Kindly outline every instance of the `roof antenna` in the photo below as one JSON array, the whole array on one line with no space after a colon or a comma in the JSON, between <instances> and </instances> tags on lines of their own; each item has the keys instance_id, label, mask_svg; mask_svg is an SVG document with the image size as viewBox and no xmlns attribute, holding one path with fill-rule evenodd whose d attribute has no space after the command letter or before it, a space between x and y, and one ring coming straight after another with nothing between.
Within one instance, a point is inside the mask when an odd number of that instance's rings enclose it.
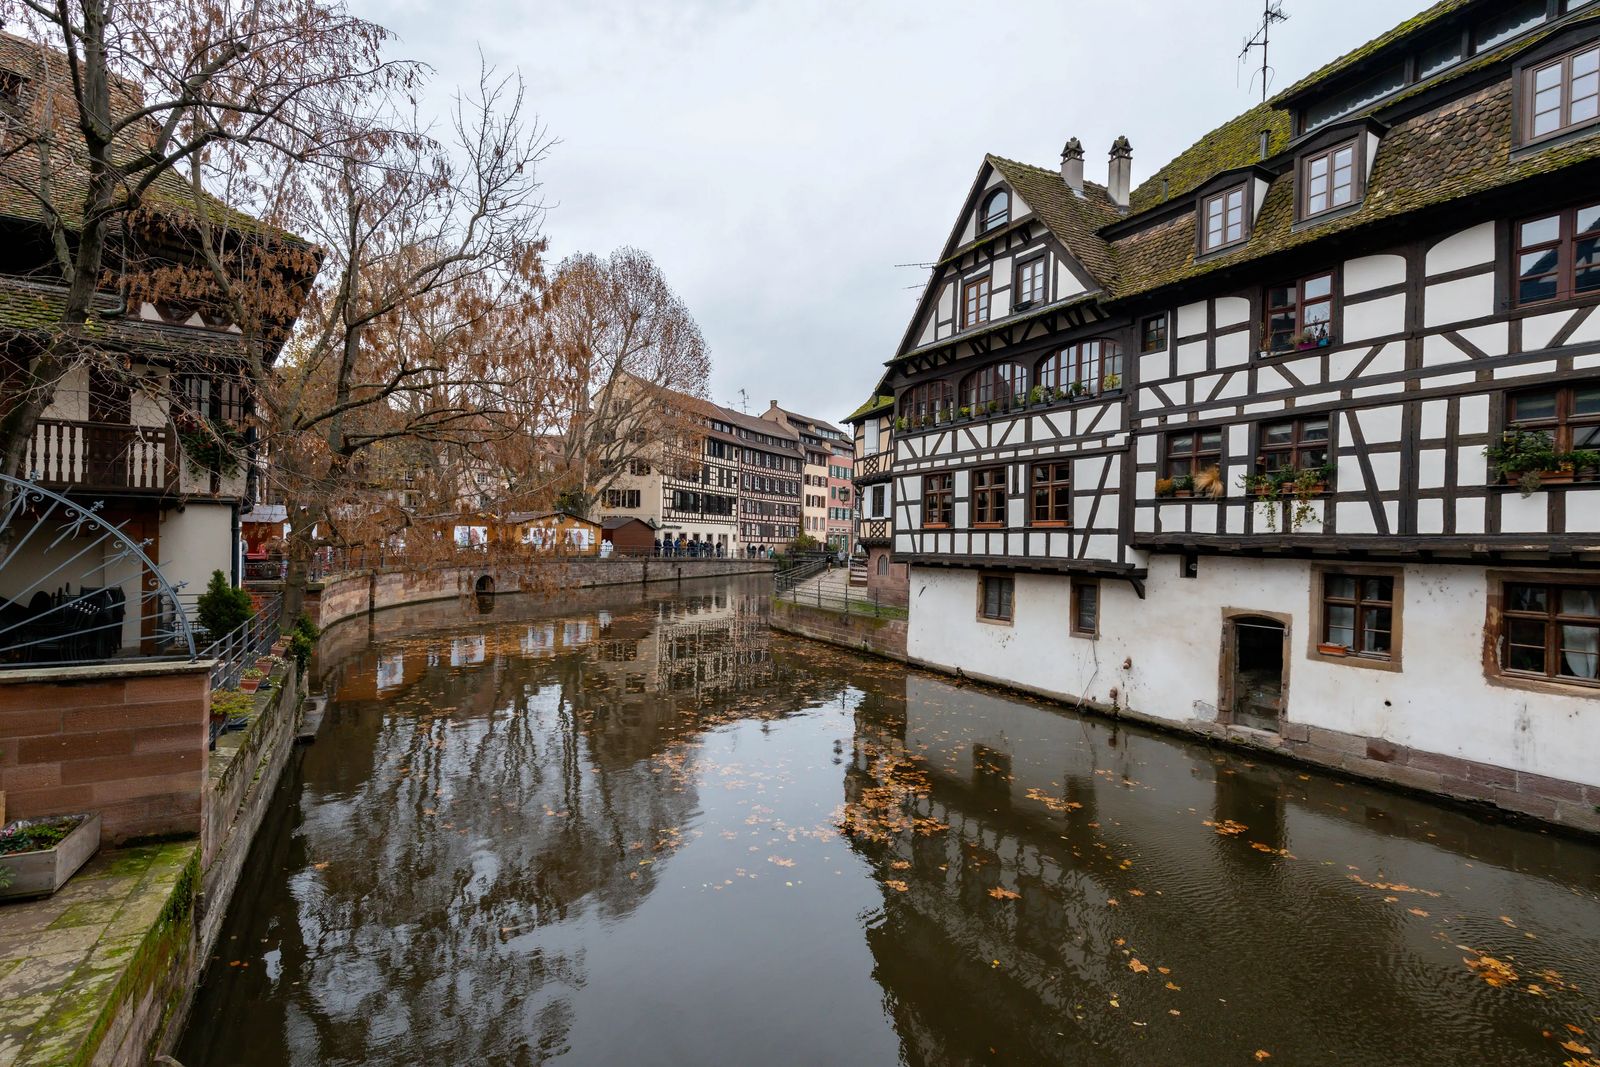
<instances>
[{"instance_id":1,"label":"roof antenna","mask_svg":"<svg viewBox=\"0 0 1600 1067\"><path fill-rule=\"evenodd\" d=\"M739 401L739 406L742 413L748 414L748 409L749 395L746 389L741 387L738 391Z\"/></svg>"},{"instance_id":2,"label":"roof antenna","mask_svg":"<svg viewBox=\"0 0 1600 1067\"><path fill-rule=\"evenodd\" d=\"M1268 62L1271 27L1277 23L1287 21L1289 16L1282 11L1282 0L1263 0L1263 12L1260 26L1253 37L1244 44L1238 57L1241 62L1247 58L1252 49L1260 47L1262 54L1260 75L1262 82L1262 96L1263 102L1267 101L1271 71ZM1256 77L1253 73L1251 81Z\"/></svg>"}]
</instances>

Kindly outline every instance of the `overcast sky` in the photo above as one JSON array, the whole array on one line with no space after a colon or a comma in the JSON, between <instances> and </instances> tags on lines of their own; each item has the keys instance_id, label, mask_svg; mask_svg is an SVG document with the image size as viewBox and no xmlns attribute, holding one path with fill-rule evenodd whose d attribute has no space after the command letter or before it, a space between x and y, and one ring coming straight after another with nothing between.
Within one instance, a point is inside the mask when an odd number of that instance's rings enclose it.
<instances>
[{"instance_id":1,"label":"overcast sky","mask_svg":"<svg viewBox=\"0 0 1600 1067\"><path fill-rule=\"evenodd\" d=\"M713 358L712 400L761 412L769 401L835 422L868 396L906 328L927 271L909 266L935 258L986 151L1053 168L1067 137L1084 142L1088 177L1104 182L1108 146L1121 133L1133 142L1135 184L1207 131L1260 100L1260 81L1236 56L1261 16L1261 0L986 0L581 0L561 4L508 0L355 0L356 9L400 35L395 51L436 67L442 111L454 86L475 81L479 48L493 65L521 70L542 120L559 140L543 172L553 257L632 244L652 254L702 326ZM1429 5L1423 0L1286 0L1290 21L1275 28L1271 57L1277 90Z\"/></svg>"}]
</instances>

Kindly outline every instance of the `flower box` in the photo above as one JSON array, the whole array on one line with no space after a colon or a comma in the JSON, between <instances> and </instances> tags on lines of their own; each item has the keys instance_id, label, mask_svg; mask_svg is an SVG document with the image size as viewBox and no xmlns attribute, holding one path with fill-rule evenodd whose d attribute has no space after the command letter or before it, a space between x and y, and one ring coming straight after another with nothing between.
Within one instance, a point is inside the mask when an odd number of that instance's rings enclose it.
<instances>
[{"instance_id":1,"label":"flower box","mask_svg":"<svg viewBox=\"0 0 1600 1067\"><path fill-rule=\"evenodd\" d=\"M19 820L6 824L3 834L33 824L56 821L62 818L75 819L79 822L66 836L51 848L0 855L0 866L10 875L6 885L0 886L0 900L52 895L98 850L101 833L101 818L98 812L79 815L32 820Z\"/></svg>"},{"instance_id":2,"label":"flower box","mask_svg":"<svg viewBox=\"0 0 1600 1067\"><path fill-rule=\"evenodd\" d=\"M1317 647L1319 654L1330 656L1344 657L1349 654L1349 649L1345 645L1330 643L1319 643Z\"/></svg>"},{"instance_id":3,"label":"flower box","mask_svg":"<svg viewBox=\"0 0 1600 1067\"><path fill-rule=\"evenodd\" d=\"M1304 492L1308 496L1320 495L1326 493L1327 489L1327 482L1317 482ZM1294 484L1290 483L1280 487L1280 491L1283 496L1294 496L1299 493Z\"/></svg>"},{"instance_id":4,"label":"flower box","mask_svg":"<svg viewBox=\"0 0 1600 1067\"><path fill-rule=\"evenodd\" d=\"M1189 489L1175 489L1172 495L1177 498L1191 498L1193 495L1193 491Z\"/></svg>"}]
</instances>

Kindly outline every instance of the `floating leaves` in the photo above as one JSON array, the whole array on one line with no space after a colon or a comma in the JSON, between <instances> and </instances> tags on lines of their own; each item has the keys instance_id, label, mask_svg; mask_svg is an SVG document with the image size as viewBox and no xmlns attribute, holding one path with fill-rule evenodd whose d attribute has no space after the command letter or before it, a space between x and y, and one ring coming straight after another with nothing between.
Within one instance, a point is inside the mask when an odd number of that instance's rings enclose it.
<instances>
[{"instance_id":1,"label":"floating leaves","mask_svg":"<svg viewBox=\"0 0 1600 1067\"><path fill-rule=\"evenodd\" d=\"M1150 972L1150 967L1136 958L1130 960L1128 965L1130 970L1137 974L1144 974Z\"/></svg>"},{"instance_id":2,"label":"floating leaves","mask_svg":"<svg viewBox=\"0 0 1600 1067\"><path fill-rule=\"evenodd\" d=\"M1489 985L1497 988L1513 984L1518 981L1519 975L1510 965L1503 961L1487 955L1481 955L1477 958L1464 957L1462 962Z\"/></svg>"},{"instance_id":3,"label":"floating leaves","mask_svg":"<svg viewBox=\"0 0 1600 1067\"><path fill-rule=\"evenodd\" d=\"M1247 825L1228 819L1219 823L1209 820L1204 820L1203 824L1214 829L1217 834L1223 836L1237 836L1244 833L1249 829Z\"/></svg>"},{"instance_id":4,"label":"floating leaves","mask_svg":"<svg viewBox=\"0 0 1600 1067\"><path fill-rule=\"evenodd\" d=\"M1013 900L1020 899L1021 894L1003 887L997 886L988 890L988 895L993 898L1000 900Z\"/></svg>"},{"instance_id":5,"label":"floating leaves","mask_svg":"<svg viewBox=\"0 0 1600 1067\"><path fill-rule=\"evenodd\" d=\"M888 887L902 893L907 892L910 886L903 880L886 880L884 884Z\"/></svg>"}]
</instances>

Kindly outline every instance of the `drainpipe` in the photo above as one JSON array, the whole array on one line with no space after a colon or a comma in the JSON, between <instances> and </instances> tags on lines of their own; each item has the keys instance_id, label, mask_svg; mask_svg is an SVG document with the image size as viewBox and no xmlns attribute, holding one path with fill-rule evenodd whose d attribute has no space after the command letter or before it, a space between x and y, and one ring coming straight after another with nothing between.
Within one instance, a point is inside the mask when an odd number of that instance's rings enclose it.
<instances>
[{"instance_id":1,"label":"drainpipe","mask_svg":"<svg viewBox=\"0 0 1600 1067\"><path fill-rule=\"evenodd\" d=\"M242 588L243 580L243 549L241 544L242 532L241 512L238 503L230 504L231 522L231 537L232 583L235 588Z\"/></svg>"}]
</instances>

